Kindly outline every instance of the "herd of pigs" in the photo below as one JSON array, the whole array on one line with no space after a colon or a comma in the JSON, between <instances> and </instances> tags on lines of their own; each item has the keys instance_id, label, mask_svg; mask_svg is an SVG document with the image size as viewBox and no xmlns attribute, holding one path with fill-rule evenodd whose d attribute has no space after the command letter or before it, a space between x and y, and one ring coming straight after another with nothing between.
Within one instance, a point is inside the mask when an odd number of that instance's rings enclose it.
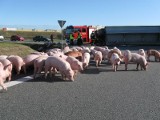
<instances>
[{"instance_id":1,"label":"herd of pigs","mask_svg":"<svg viewBox=\"0 0 160 120\"><path fill-rule=\"evenodd\" d=\"M127 70L127 65L131 62L136 64L136 69L138 70L140 65L141 70L146 70L148 65L148 62L150 58L150 56L154 56L155 57L155 61L159 60L160 62L160 53L159 51L154 49L150 49L145 52L144 49L139 49L138 52L133 53L129 50L122 51L116 47L114 47L110 49L109 50L107 46L99 47L101 46L92 46L88 47L84 46L74 46L72 47L66 46L62 49L56 48L51 49L44 53L45 52L37 52L31 53L27 55L23 58L17 55L0 55L0 85L4 90L8 90L4 83L8 80L9 81L11 80L13 72L14 69L17 75L18 75L22 73L27 73L28 68L34 67L34 72L33 76L35 79L37 74L42 74L42 71L44 71L44 76L46 80L48 74L49 72L50 77L54 76L55 74L60 73L62 77L63 80L69 80L74 81L74 80L76 76L79 71L82 71L88 67L91 59L94 62L96 67L99 67L102 61L106 61L112 65L113 69L113 71L117 71L118 67L122 61L125 65L125 70Z\"/></svg>"}]
</instances>

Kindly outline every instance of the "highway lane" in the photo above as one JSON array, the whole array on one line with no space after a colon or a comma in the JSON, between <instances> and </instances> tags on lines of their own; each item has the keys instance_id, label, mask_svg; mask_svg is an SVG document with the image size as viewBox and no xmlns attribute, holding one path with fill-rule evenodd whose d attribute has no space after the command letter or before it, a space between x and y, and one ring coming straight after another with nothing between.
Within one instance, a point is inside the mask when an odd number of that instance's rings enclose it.
<instances>
[{"instance_id":1,"label":"highway lane","mask_svg":"<svg viewBox=\"0 0 160 120\"><path fill-rule=\"evenodd\" d=\"M160 62L150 62L149 67L147 71L136 71L136 65L131 63L128 67L128 71L124 71L124 64L120 65L117 72L113 72L111 65L104 62L102 64L99 68L95 68L95 63L92 61L89 68L81 73L79 73L74 82L62 81L59 74L52 78L48 78L46 81L43 77L39 77L34 80L30 80L21 84L16 85L8 88L8 92L1 92L0 95L0 120L30 120L32 119L37 120L159 120L160 118ZM132 51L136 50L134 47Z\"/></svg>"}]
</instances>

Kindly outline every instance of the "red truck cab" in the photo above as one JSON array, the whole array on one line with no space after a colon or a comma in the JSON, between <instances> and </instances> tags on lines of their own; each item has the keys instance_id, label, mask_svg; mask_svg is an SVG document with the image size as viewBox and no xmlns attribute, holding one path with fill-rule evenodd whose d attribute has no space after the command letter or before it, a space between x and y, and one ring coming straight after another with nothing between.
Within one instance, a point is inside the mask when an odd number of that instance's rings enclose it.
<instances>
[{"instance_id":1,"label":"red truck cab","mask_svg":"<svg viewBox=\"0 0 160 120\"><path fill-rule=\"evenodd\" d=\"M72 32L73 35L75 40L77 39L78 33L77 31L79 31L81 35L82 39L84 43L91 43L92 41L91 37L90 36L93 30L94 32L95 30L95 28L91 26L87 26L85 25L83 26L67 26L65 30L65 37L68 41L69 40L69 36Z\"/></svg>"}]
</instances>

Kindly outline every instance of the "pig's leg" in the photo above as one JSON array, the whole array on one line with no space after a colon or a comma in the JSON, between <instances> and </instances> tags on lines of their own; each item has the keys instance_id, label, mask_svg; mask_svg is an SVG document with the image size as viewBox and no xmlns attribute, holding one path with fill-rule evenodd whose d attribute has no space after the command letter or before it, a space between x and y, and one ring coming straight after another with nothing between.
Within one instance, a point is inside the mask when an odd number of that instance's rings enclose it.
<instances>
[{"instance_id":1,"label":"pig's leg","mask_svg":"<svg viewBox=\"0 0 160 120\"><path fill-rule=\"evenodd\" d=\"M7 88L4 84L3 80L0 80L0 87L1 85L3 89L7 91Z\"/></svg>"},{"instance_id":2,"label":"pig's leg","mask_svg":"<svg viewBox=\"0 0 160 120\"><path fill-rule=\"evenodd\" d=\"M137 63L136 71L137 70L139 70L139 64Z\"/></svg>"},{"instance_id":3,"label":"pig's leg","mask_svg":"<svg viewBox=\"0 0 160 120\"><path fill-rule=\"evenodd\" d=\"M116 72L118 68L118 65L116 65Z\"/></svg>"},{"instance_id":4,"label":"pig's leg","mask_svg":"<svg viewBox=\"0 0 160 120\"><path fill-rule=\"evenodd\" d=\"M45 80L47 77L48 71L48 67L45 66Z\"/></svg>"},{"instance_id":5,"label":"pig's leg","mask_svg":"<svg viewBox=\"0 0 160 120\"><path fill-rule=\"evenodd\" d=\"M27 73L26 69L26 65L23 65L22 68L25 74Z\"/></svg>"},{"instance_id":6,"label":"pig's leg","mask_svg":"<svg viewBox=\"0 0 160 120\"><path fill-rule=\"evenodd\" d=\"M127 67L128 63L125 63L125 70L127 70Z\"/></svg>"}]
</instances>

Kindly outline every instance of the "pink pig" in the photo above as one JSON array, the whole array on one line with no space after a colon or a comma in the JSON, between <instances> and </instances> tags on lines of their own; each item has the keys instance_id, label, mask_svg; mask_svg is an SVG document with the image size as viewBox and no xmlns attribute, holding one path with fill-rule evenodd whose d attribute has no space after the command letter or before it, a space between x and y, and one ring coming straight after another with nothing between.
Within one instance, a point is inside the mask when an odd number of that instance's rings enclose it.
<instances>
[{"instance_id":1,"label":"pink pig","mask_svg":"<svg viewBox=\"0 0 160 120\"><path fill-rule=\"evenodd\" d=\"M45 60L49 57L47 56L41 56L37 58L34 60L34 75L33 76L35 80L35 78L37 73L40 74L42 70L45 65Z\"/></svg>"},{"instance_id":2,"label":"pink pig","mask_svg":"<svg viewBox=\"0 0 160 120\"><path fill-rule=\"evenodd\" d=\"M0 58L7 58L9 56L5 55L0 55Z\"/></svg>"},{"instance_id":3,"label":"pink pig","mask_svg":"<svg viewBox=\"0 0 160 120\"><path fill-rule=\"evenodd\" d=\"M116 72L118 68L118 64L119 65L121 60L118 54L117 53L113 53L111 56L110 60L114 71Z\"/></svg>"},{"instance_id":4,"label":"pink pig","mask_svg":"<svg viewBox=\"0 0 160 120\"><path fill-rule=\"evenodd\" d=\"M110 49L106 48L106 49L102 51L103 59L104 60L109 60L108 55L108 54L110 51Z\"/></svg>"},{"instance_id":5,"label":"pink pig","mask_svg":"<svg viewBox=\"0 0 160 120\"><path fill-rule=\"evenodd\" d=\"M74 75L74 79L75 77L76 76L78 72L83 70L83 63L78 60L74 57L70 56L69 55L66 59L66 61L70 64L71 68L74 72L75 74Z\"/></svg>"},{"instance_id":6,"label":"pink pig","mask_svg":"<svg viewBox=\"0 0 160 120\"><path fill-rule=\"evenodd\" d=\"M144 49L139 49L138 51L138 55L139 54L145 57L146 59L146 55Z\"/></svg>"},{"instance_id":7,"label":"pink pig","mask_svg":"<svg viewBox=\"0 0 160 120\"><path fill-rule=\"evenodd\" d=\"M34 60L40 56L42 55L32 54L30 54L26 56L23 58L24 63L25 63L23 67L24 67L24 71L26 74L26 71L27 67L32 66L34 66ZM46 56L48 56L47 54Z\"/></svg>"},{"instance_id":8,"label":"pink pig","mask_svg":"<svg viewBox=\"0 0 160 120\"><path fill-rule=\"evenodd\" d=\"M96 49L91 49L91 54L92 54L94 59L96 63L96 67L97 67L101 64L103 56L102 57L102 52L100 51L94 50Z\"/></svg>"},{"instance_id":9,"label":"pink pig","mask_svg":"<svg viewBox=\"0 0 160 120\"><path fill-rule=\"evenodd\" d=\"M9 75L8 78L9 82L11 80L12 72L12 68L13 66L11 62L7 59L5 59L1 58L0 61L3 65L4 67L8 66L7 69Z\"/></svg>"},{"instance_id":10,"label":"pink pig","mask_svg":"<svg viewBox=\"0 0 160 120\"><path fill-rule=\"evenodd\" d=\"M20 56L16 55L11 55L6 58L11 62L17 73L17 75L21 73L20 72L23 65L24 66L25 63L24 63L22 58Z\"/></svg>"},{"instance_id":11,"label":"pink pig","mask_svg":"<svg viewBox=\"0 0 160 120\"><path fill-rule=\"evenodd\" d=\"M11 63L5 66L0 62L0 87L1 85L3 89L6 90L7 90L7 88L4 84L4 82L5 82L8 77L10 81L11 77L11 73L10 69L12 68L12 64Z\"/></svg>"},{"instance_id":12,"label":"pink pig","mask_svg":"<svg viewBox=\"0 0 160 120\"><path fill-rule=\"evenodd\" d=\"M101 64L102 60L102 52L98 51L96 51L94 55L94 59L96 63L96 67L97 67Z\"/></svg>"},{"instance_id":13,"label":"pink pig","mask_svg":"<svg viewBox=\"0 0 160 120\"><path fill-rule=\"evenodd\" d=\"M68 47L70 46L65 46L63 50L63 53L68 53L66 52L73 51Z\"/></svg>"},{"instance_id":14,"label":"pink pig","mask_svg":"<svg viewBox=\"0 0 160 120\"><path fill-rule=\"evenodd\" d=\"M82 67L87 68L89 66L90 58L90 56L91 58L90 53L86 52L84 54L83 52L82 61L84 66Z\"/></svg>"},{"instance_id":15,"label":"pink pig","mask_svg":"<svg viewBox=\"0 0 160 120\"><path fill-rule=\"evenodd\" d=\"M64 59L60 58L62 57L55 56L51 56L47 58L45 62L45 79L47 76L48 69L51 73L51 68L56 68L61 73L63 80L64 78L64 76L68 78L70 80L74 81L74 77L73 79L74 75L74 72L71 68L70 64Z\"/></svg>"},{"instance_id":16,"label":"pink pig","mask_svg":"<svg viewBox=\"0 0 160 120\"><path fill-rule=\"evenodd\" d=\"M137 64L136 70L137 68L137 71L140 64L141 67L141 71L142 69L146 70L148 65L148 63L145 58L145 57L140 55L137 53L132 53L128 50L127 49L124 53L124 58L125 66L125 70L127 70L127 66L129 62L133 62Z\"/></svg>"}]
</instances>

